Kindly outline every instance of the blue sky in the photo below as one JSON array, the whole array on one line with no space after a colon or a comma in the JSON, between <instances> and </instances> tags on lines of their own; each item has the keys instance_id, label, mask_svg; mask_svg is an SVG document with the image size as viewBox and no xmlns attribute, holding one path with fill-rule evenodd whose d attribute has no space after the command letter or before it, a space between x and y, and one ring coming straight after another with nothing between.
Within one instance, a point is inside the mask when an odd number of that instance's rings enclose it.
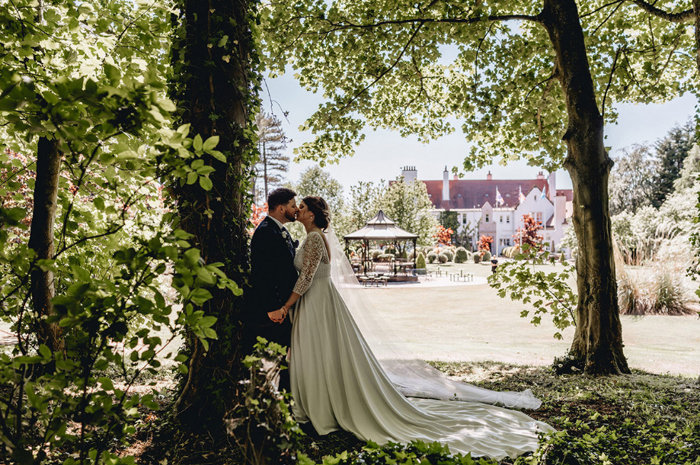
<instances>
[{"instance_id":1,"label":"blue sky","mask_svg":"<svg viewBox=\"0 0 700 465\"><path fill-rule=\"evenodd\" d=\"M461 167L470 146L460 131L424 145L412 137L404 138L392 131L370 131L366 133L366 139L356 150L355 157L344 159L338 164L325 167L328 172L344 186L347 196L350 186L360 181L376 181L393 179L400 174L400 168L405 165L416 166L419 180L442 179L443 168ZM616 106L620 114L617 125L606 126L606 146L612 147L611 155L615 157L617 151L634 143L653 142L667 133L675 124L684 124L694 112L697 102L693 95L686 95L664 104L640 105L621 104ZM263 106L269 113L271 106L282 121L285 132L292 141L286 150L293 159L292 149L311 138L311 134L300 132L299 127L323 100L321 95L308 92L301 88L290 72L278 78L266 80L269 96L265 88ZM534 178L541 169L529 166L524 162L514 162L506 166L496 165L465 174L465 179L485 179L487 171L491 171L495 179L520 179ZM300 163L291 163L287 178L294 183L302 171L314 163L305 161ZM560 170L557 174L557 188L571 188L571 182L567 172ZM282 111L289 111L286 121L282 116Z\"/></svg>"}]
</instances>

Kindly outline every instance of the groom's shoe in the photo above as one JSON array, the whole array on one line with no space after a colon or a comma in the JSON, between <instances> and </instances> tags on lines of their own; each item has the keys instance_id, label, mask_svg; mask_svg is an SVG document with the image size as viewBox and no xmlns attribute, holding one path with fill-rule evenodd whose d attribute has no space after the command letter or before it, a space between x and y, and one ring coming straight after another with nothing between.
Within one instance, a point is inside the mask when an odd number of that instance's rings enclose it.
<instances>
[{"instance_id":1,"label":"groom's shoe","mask_svg":"<svg viewBox=\"0 0 700 465\"><path fill-rule=\"evenodd\" d=\"M288 369L282 369L279 374L279 382L278 389L279 391L286 390L286 392L291 393L291 385L289 371Z\"/></svg>"}]
</instances>

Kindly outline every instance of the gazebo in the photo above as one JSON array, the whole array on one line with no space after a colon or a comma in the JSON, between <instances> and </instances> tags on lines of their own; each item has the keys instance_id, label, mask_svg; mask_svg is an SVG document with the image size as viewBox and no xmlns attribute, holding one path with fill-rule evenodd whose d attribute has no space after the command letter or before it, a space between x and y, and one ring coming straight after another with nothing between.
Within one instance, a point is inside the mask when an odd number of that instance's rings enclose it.
<instances>
[{"instance_id":1,"label":"gazebo","mask_svg":"<svg viewBox=\"0 0 700 465\"><path fill-rule=\"evenodd\" d=\"M354 232L344 236L346 247L350 241L362 241L364 244L364 264L368 259L367 255L370 241L392 241L396 246L398 242L412 241L414 250L413 259L413 268L416 269L416 256L415 252L418 235L409 232L397 227L395 222L389 218L380 210L375 217L368 221L364 227ZM363 269L365 268L363 263Z\"/></svg>"}]
</instances>

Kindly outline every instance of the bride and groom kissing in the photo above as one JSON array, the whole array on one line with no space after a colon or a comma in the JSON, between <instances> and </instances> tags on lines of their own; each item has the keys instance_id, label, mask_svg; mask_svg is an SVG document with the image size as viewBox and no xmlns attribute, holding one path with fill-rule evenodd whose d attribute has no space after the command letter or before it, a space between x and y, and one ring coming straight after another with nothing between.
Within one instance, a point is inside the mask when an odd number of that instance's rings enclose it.
<instances>
[{"instance_id":1,"label":"bride and groom kissing","mask_svg":"<svg viewBox=\"0 0 700 465\"><path fill-rule=\"evenodd\" d=\"M359 306L358 301L345 296L336 267L343 266L346 259L333 233L325 234L330 222L329 207L322 197L306 196L297 207L295 191L280 187L268 196L268 215L257 227L251 242L252 288L253 302L251 318L257 335L291 348L288 354L289 369L281 371L279 388L292 393L292 413L299 424L310 423L320 436L341 429L351 432L361 439L383 444L390 442L409 443L414 440L444 443L453 452L489 457L499 460L506 456L515 457L537 449L538 432L552 431L552 427L521 412L491 405L495 403L521 408L536 408L540 403L529 390L521 393L492 391L445 379L427 370L414 370L407 364L390 367L378 359L358 326L348 305ZM301 223L308 234L299 247L284 225L294 221ZM355 279L352 275L341 278L345 282Z\"/></svg>"}]
</instances>

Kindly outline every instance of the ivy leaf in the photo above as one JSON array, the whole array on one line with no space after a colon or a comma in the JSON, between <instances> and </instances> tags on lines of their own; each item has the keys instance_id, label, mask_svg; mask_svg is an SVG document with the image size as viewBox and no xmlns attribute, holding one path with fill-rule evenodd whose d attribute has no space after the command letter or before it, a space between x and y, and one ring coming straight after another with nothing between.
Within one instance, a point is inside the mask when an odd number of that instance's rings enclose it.
<instances>
[{"instance_id":1,"label":"ivy leaf","mask_svg":"<svg viewBox=\"0 0 700 465\"><path fill-rule=\"evenodd\" d=\"M211 156L224 163L227 161L226 156L221 152L216 150L212 150L208 152Z\"/></svg>"},{"instance_id":2,"label":"ivy leaf","mask_svg":"<svg viewBox=\"0 0 700 465\"><path fill-rule=\"evenodd\" d=\"M200 176L202 177L199 177L199 183L202 188L207 191L211 190L213 186L213 184L210 178L204 176Z\"/></svg>"},{"instance_id":3,"label":"ivy leaf","mask_svg":"<svg viewBox=\"0 0 700 465\"><path fill-rule=\"evenodd\" d=\"M211 136L203 143L202 150L207 153L208 153L212 150L218 145L220 138L219 136Z\"/></svg>"},{"instance_id":4,"label":"ivy leaf","mask_svg":"<svg viewBox=\"0 0 700 465\"><path fill-rule=\"evenodd\" d=\"M203 143L201 135L197 134L194 139L193 142L193 146L194 150L198 153L201 153L203 148Z\"/></svg>"}]
</instances>

